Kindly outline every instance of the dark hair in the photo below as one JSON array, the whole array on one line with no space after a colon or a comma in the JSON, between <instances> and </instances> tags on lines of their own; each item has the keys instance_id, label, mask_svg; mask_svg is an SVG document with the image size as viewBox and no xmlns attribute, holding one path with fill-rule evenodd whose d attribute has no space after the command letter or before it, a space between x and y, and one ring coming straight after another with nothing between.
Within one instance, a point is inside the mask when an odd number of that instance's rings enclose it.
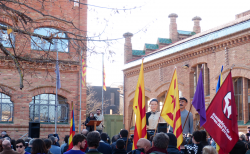
<instances>
[{"instance_id":1,"label":"dark hair","mask_svg":"<svg viewBox=\"0 0 250 154\"><path fill-rule=\"evenodd\" d=\"M12 145L14 150L16 151L16 144L14 139L11 139L11 145ZM25 144L24 145L25 147Z\"/></svg>"},{"instance_id":2,"label":"dark hair","mask_svg":"<svg viewBox=\"0 0 250 154\"><path fill-rule=\"evenodd\" d=\"M49 138L52 142L52 145L55 145L56 144L55 137L54 136L50 136Z\"/></svg>"},{"instance_id":3,"label":"dark hair","mask_svg":"<svg viewBox=\"0 0 250 154\"><path fill-rule=\"evenodd\" d=\"M47 149L50 149L52 144L52 141L49 139L45 139L43 140Z\"/></svg>"},{"instance_id":4,"label":"dark hair","mask_svg":"<svg viewBox=\"0 0 250 154\"><path fill-rule=\"evenodd\" d=\"M93 112L90 112L89 114L89 118L91 113L94 115Z\"/></svg>"},{"instance_id":5,"label":"dark hair","mask_svg":"<svg viewBox=\"0 0 250 154\"><path fill-rule=\"evenodd\" d=\"M65 135L64 142L65 140L65 144L66 142L68 145L69 135Z\"/></svg>"},{"instance_id":6,"label":"dark hair","mask_svg":"<svg viewBox=\"0 0 250 154\"><path fill-rule=\"evenodd\" d=\"M24 147L25 145L25 143L23 139L19 139L14 143L17 144L22 143Z\"/></svg>"},{"instance_id":7,"label":"dark hair","mask_svg":"<svg viewBox=\"0 0 250 154\"><path fill-rule=\"evenodd\" d=\"M73 146L77 145L79 141L80 142L81 142L87 138L82 134L77 134L75 135L74 136L72 142L73 142Z\"/></svg>"},{"instance_id":8,"label":"dark hair","mask_svg":"<svg viewBox=\"0 0 250 154\"><path fill-rule=\"evenodd\" d=\"M114 135L112 138L112 143L116 142L119 137L119 135Z\"/></svg>"},{"instance_id":9,"label":"dark hair","mask_svg":"<svg viewBox=\"0 0 250 154\"><path fill-rule=\"evenodd\" d=\"M196 142L200 142L202 139L202 133L199 131L194 131L193 133L193 137Z\"/></svg>"},{"instance_id":10,"label":"dark hair","mask_svg":"<svg viewBox=\"0 0 250 154\"><path fill-rule=\"evenodd\" d=\"M184 101L188 102L186 98L184 97L180 97L179 100L184 100Z\"/></svg>"},{"instance_id":11,"label":"dark hair","mask_svg":"<svg viewBox=\"0 0 250 154\"><path fill-rule=\"evenodd\" d=\"M121 137L127 137L128 135L128 131L125 129L121 130L120 133Z\"/></svg>"},{"instance_id":12,"label":"dark hair","mask_svg":"<svg viewBox=\"0 0 250 154\"><path fill-rule=\"evenodd\" d=\"M30 140L32 139L28 138L24 140L25 142L25 148L27 148Z\"/></svg>"},{"instance_id":13,"label":"dark hair","mask_svg":"<svg viewBox=\"0 0 250 154\"><path fill-rule=\"evenodd\" d=\"M43 140L39 139L35 139L33 142L31 152L31 154L35 154L39 153L43 154L44 152L46 154L48 151Z\"/></svg>"},{"instance_id":14,"label":"dark hair","mask_svg":"<svg viewBox=\"0 0 250 154\"><path fill-rule=\"evenodd\" d=\"M99 110L101 111L101 109L96 109L96 111Z\"/></svg>"},{"instance_id":15,"label":"dark hair","mask_svg":"<svg viewBox=\"0 0 250 154\"><path fill-rule=\"evenodd\" d=\"M100 136L99 132L94 131L89 133L88 132L87 139L87 143L89 147L93 147L97 148L99 146Z\"/></svg>"},{"instance_id":16,"label":"dark hair","mask_svg":"<svg viewBox=\"0 0 250 154\"><path fill-rule=\"evenodd\" d=\"M119 138L116 142L116 145L117 149L124 149L125 144L124 140L120 139Z\"/></svg>"},{"instance_id":17,"label":"dark hair","mask_svg":"<svg viewBox=\"0 0 250 154\"><path fill-rule=\"evenodd\" d=\"M157 133L154 137L153 139L154 147L163 149L167 149L167 148L169 144L169 139L168 135L162 132L161 133Z\"/></svg>"},{"instance_id":18,"label":"dark hair","mask_svg":"<svg viewBox=\"0 0 250 154\"><path fill-rule=\"evenodd\" d=\"M158 105L158 100L156 98L152 98L150 101L150 103L154 101L156 101Z\"/></svg>"},{"instance_id":19,"label":"dark hair","mask_svg":"<svg viewBox=\"0 0 250 154\"><path fill-rule=\"evenodd\" d=\"M102 133L101 136L101 140L106 141L107 141L108 136L107 133Z\"/></svg>"},{"instance_id":20,"label":"dark hair","mask_svg":"<svg viewBox=\"0 0 250 154\"><path fill-rule=\"evenodd\" d=\"M201 134L201 141L205 141L206 143L206 138L207 136L206 131L202 130L200 130Z\"/></svg>"}]
</instances>

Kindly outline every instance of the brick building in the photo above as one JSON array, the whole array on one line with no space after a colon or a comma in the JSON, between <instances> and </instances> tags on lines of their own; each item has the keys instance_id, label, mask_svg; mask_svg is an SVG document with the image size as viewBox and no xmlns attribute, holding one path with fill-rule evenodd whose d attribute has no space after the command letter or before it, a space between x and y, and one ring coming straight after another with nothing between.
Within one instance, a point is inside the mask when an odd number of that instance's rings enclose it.
<instances>
[{"instance_id":1,"label":"brick building","mask_svg":"<svg viewBox=\"0 0 250 154\"><path fill-rule=\"evenodd\" d=\"M37 40L33 37L25 37L19 33L13 33L15 48L19 54L35 60L40 59L40 61L33 62L29 61L19 61L23 68L24 76L24 88L20 91L20 77L13 61L1 52L0 57L0 84L1 88L0 95L0 131L7 131L10 137L16 140L28 132L29 122L40 122L41 126L40 131L40 138L45 138L50 134L55 133L55 105L56 83L55 65L56 63L56 51L58 50L61 86L58 92L58 98L59 102L58 109L58 119L57 132L62 142L64 137L69 134L70 110L69 104L73 102L74 106L76 132L78 132L78 126L80 107L80 58L78 50L72 41L67 39L61 41L65 44L56 43L50 46L50 50L48 54L47 44L43 42L41 44L43 50L39 49L35 46L41 39ZM26 24L26 28L30 31L39 34L46 35L44 32L48 30L51 32L59 32L60 37L67 37L72 35L68 33L64 33L65 31L84 36L86 36L87 26L87 5L80 5L78 3L67 0L57 1L53 0L48 2L30 1L25 1L25 3L47 15L43 15L31 9L25 13L32 18L34 22ZM14 27L22 22L14 23L8 14L1 12L0 23L1 25ZM81 106L82 106L81 117L82 121L85 121L86 95L86 88L83 88ZM23 5L10 4L11 7L21 12L28 8ZM8 50L13 51L11 47L8 43L4 43L4 35L1 35L1 42ZM79 0L83 3L87 3L87 0ZM66 20L73 22L67 24ZM65 21L59 20L57 18L63 19ZM50 61L45 63L46 59ZM55 19L49 15L56 17ZM36 40L33 43L32 39ZM22 52L20 49L24 49Z\"/></svg>"},{"instance_id":2,"label":"brick building","mask_svg":"<svg viewBox=\"0 0 250 154\"><path fill-rule=\"evenodd\" d=\"M125 33L124 57L125 67L123 71L124 73L125 121L124 121L126 130L131 126L130 121L132 110L134 93L137 82L140 69L141 59L144 56L144 71L146 106L148 109L148 100L152 98L156 98L160 101L159 112L163 104L175 67L177 68L177 72L180 95L186 97L189 103L186 109L189 109L195 91L199 73L202 63L205 66L203 76L206 107L207 107L215 95L216 91L216 86L222 64L224 67L223 76L223 81L231 68L235 91L235 98L237 106L239 131L246 132L249 125L250 115L249 113L250 109L250 54L250 11L248 11L237 15L235 20L228 23L206 31L202 32L199 24L201 20L200 16L192 19L194 23L193 30L191 31L182 31L177 29L177 24L176 20L178 16L177 14L170 14L169 38L158 38L157 44L145 44L144 49L142 50L132 50L132 44L131 39L133 34L129 33ZM199 115L193 107L191 111L193 113L194 123L194 128L196 128L199 120Z\"/></svg>"}]
</instances>

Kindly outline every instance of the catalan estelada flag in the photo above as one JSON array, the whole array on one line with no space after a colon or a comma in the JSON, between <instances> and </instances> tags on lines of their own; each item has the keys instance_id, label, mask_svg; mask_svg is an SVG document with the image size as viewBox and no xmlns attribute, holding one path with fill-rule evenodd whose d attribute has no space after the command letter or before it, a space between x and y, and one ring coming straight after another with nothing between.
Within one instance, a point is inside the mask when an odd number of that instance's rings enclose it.
<instances>
[{"instance_id":1,"label":"catalan estelada flag","mask_svg":"<svg viewBox=\"0 0 250 154\"><path fill-rule=\"evenodd\" d=\"M169 89L165 100L164 105L161 112L161 115L170 126L173 127L173 134L176 136L177 140L177 148L179 148L183 141L182 127L180 111L179 99L179 95L178 86L176 69L175 69Z\"/></svg>"},{"instance_id":2,"label":"catalan estelada flag","mask_svg":"<svg viewBox=\"0 0 250 154\"><path fill-rule=\"evenodd\" d=\"M83 57L82 59L82 87L86 86L86 65Z\"/></svg>"},{"instance_id":3,"label":"catalan estelada flag","mask_svg":"<svg viewBox=\"0 0 250 154\"><path fill-rule=\"evenodd\" d=\"M103 88L106 92L106 88L105 79L106 79L105 68L103 64Z\"/></svg>"},{"instance_id":4,"label":"catalan estelada flag","mask_svg":"<svg viewBox=\"0 0 250 154\"><path fill-rule=\"evenodd\" d=\"M140 138L144 138L147 139L146 121L146 113L145 98L144 81L144 74L143 67L143 63L142 61L141 67L137 84L135 92L134 100L133 105L133 109L136 117L134 133L133 150L136 149L137 149L137 143Z\"/></svg>"},{"instance_id":5,"label":"catalan estelada flag","mask_svg":"<svg viewBox=\"0 0 250 154\"><path fill-rule=\"evenodd\" d=\"M75 134L75 128L74 117L74 113L73 102L72 105L72 111L71 115L70 130L70 135L68 143L69 145L68 150L72 149L73 148L73 144L72 139L73 141L73 137Z\"/></svg>"}]
</instances>

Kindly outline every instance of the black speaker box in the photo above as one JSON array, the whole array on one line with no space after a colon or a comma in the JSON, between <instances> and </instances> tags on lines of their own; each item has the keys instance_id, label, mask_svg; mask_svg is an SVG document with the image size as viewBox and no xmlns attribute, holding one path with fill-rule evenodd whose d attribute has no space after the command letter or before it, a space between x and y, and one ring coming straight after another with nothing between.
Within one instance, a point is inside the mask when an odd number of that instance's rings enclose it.
<instances>
[{"instance_id":1,"label":"black speaker box","mask_svg":"<svg viewBox=\"0 0 250 154\"><path fill-rule=\"evenodd\" d=\"M167 123L158 123L158 125L157 132L160 133L160 132L167 133Z\"/></svg>"},{"instance_id":2,"label":"black speaker box","mask_svg":"<svg viewBox=\"0 0 250 154\"><path fill-rule=\"evenodd\" d=\"M29 137L34 138L40 138L40 123L38 122L29 122Z\"/></svg>"}]
</instances>

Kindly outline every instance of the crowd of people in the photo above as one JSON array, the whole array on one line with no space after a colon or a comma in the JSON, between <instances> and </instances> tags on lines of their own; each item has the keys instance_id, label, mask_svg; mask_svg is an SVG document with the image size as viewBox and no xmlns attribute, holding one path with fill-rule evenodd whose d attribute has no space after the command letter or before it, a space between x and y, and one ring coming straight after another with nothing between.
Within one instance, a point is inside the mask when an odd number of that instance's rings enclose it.
<instances>
[{"instance_id":1,"label":"crowd of people","mask_svg":"<svg viewBox=\"0 0 250 154\"><path fill-rule=\"evenodd\" d=\"M110 139L107 133L101 133L97 131L93 131L89 132L87 129L83 129L81 134L75 134L72 140L73 148L69 149L68 143L69 139L68 135L64 137L64 141L62 145L59 144L59 140L57 136L53 135L49 135L48 138L40 139L33 139L29 138L24 140L23 139L13 140L8 135L6 132L2 132L0 142L0 154L85 154L83 153L90 154L217 154L215 147L215 143L212 138L210 138L204 130L194 131L192 135L190 135L183 137L183 142L180 147L180 151L177 147L177 139L173 133L157 133L154 135L150 135L148 132L147 139L143 138L139 139L136 145L138 147L134 150L132 150L133 144L133 137L128 137L128 131L124 129L120 131L119 135L115 135ZM243 133L239 133L239 140L233 148L229 154L250 154L250 150L248 150L249 144L248 136Z\"/></svg>"}]
</instances>

